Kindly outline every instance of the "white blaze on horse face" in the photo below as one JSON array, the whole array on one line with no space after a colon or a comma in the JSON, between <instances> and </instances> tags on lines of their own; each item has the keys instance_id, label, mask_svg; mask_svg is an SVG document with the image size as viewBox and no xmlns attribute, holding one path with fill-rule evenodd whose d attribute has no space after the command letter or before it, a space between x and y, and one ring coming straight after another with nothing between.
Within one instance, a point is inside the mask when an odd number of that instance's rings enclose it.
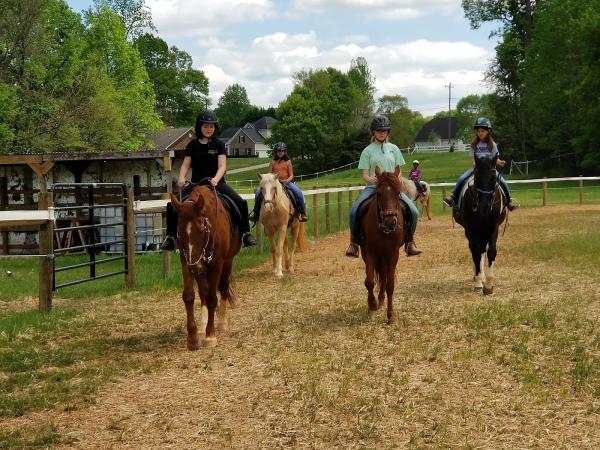
<instances>
[{"instance_id":1,"label":"white blaze on horse face","mask_svg":"<svg viewBox=\"0 0 600 450\"><path fill-rule=\"evenodd\" d=\"M189 256L190 260L189 263L191 263L193 252L193 246L191 236L192 226L191 222L189 222L186 227L186 231L188 236L188 246Z\"/></svg>"}]
</instances>

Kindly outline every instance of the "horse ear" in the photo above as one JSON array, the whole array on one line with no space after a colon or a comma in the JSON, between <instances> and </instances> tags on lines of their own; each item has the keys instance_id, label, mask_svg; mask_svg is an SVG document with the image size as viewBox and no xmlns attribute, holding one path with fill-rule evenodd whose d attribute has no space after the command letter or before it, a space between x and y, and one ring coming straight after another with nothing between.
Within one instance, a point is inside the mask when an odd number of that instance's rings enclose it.
<instances>
[{"instance_id":1,"label":"horse ear","mask_svg":"<svg viewBox=\"0 0 600 450\"><path fill-rule=\"evenodd\" d=\"M257 173L257 176L259 180L262 180L263 175L261 173Z\"/></svg>"},{"instance_id":2,"label":"horse ear","mask_svg":"<svg viewBox=\"0 0 600 450\"><path fill-rule=\"evenodd\" d=\"M382 174L381 170L380 170L379 166L376 166L375 169L375 174L377 178L380 178Z\"/></svg>"},{"instance_id":3,"label":"horse ear","mask_svg":"<svg viewBox=\"0 0 600 450\"><path fill-rule=\"evenodd\" d=\"M396 166L394 173L397 178L400 174L400 166Z\"/></svg>"}]
</instances>

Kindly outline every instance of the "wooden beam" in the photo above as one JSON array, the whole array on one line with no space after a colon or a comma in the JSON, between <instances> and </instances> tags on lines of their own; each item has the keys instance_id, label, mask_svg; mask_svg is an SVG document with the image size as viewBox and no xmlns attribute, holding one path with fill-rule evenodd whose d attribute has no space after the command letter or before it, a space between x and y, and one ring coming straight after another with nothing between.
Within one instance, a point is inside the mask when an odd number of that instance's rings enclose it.
<instances>
[{"instance_id":1,"label":"wooden beam","mask_svg":"<svg viewBox=\"0 0 600 450\"><path fill-rule=\"evenodd\" d=\"M41 178L45 176L54 166L54 163L51 161L47 161L43 163L28 163L28 164L35 173Z\"/></svg>"},{"instance_id":2,"label":"wooden beam","mask_svg":"<svg viewBox=\"0 0 600 450\"><path fill-rule=\"evenodd\" d=\"M53 243L54 229L52 221L49 221L40 226L40 230L38 235L39 247L39 254L47 256L41 256L39 260L39 311L49 311L52 306L52 291L53 265L51 257L53 254ZM41 212L48 213L48 208L53 206L53 200L52 193L45 192L39 194L39 200L38 205Z\"/></svg>"},{"instance_id":3,"label":"wooden beam","mask_svg":"<svg viewBox=\"0 0 600 450\"><path fill-rule=\"evenodd\" d=\"M42 162L42 155L0 155L0 165L24 165L32 163L36 163L41 164Z\"/></svg>"},{"instance_id":4,"label":"wooden beam","mask_svg":"<svg viewBox=\"0 0 600 450\"><path fill-rule=\"evenodd\" d=\"M12 211L0 211L0 229L5 229L10 228L16 225L20 226L39 225L49 222L51 219L49 211L47 210L34 210L22 211L18 210Z\"/></svg>"}]
</instances>

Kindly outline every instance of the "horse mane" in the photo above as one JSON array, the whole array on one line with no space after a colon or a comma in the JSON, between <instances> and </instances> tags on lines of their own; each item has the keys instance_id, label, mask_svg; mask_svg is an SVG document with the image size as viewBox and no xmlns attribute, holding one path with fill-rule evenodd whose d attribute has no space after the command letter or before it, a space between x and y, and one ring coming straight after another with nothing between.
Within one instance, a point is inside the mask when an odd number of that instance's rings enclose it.
<instances>
[{"instance_id":1,"label":"horse mane","mask_svg":"<svg viewBox=\"0 0 600 450\"><path fill-rule=\"evenodd\" d=\"M198 217L202 211L210 211L210 206L214 206L214 201L207 186L195 186L186 201L182 202L178 213L180 217L185 220L192 220Z\"/></svg>"},{"instance_id":2,"label":"horse mane","mask_svg":"<svg viewBox=\"0 0 600 450\"><path fill-rule=\"evenodd\" d=\"M378 177L379 182L385 182L389 184L396 192L400 192L401 190L401 180L392 172L382 172L380 177Z\"/></svg>"}]
</instances>

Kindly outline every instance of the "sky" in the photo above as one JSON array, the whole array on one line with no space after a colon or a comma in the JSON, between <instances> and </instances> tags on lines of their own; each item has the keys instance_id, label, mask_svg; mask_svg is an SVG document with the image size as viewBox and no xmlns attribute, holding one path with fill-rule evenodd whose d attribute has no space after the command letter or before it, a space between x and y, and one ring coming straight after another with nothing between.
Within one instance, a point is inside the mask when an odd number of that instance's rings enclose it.
<instances>
[{"instance_id":1,"label":"sky","mask_svg":"<svg viewBox=\"0 0 600 450\"><path fill-rule=\"evenodd\" d=\"M209 95L215 108L226 86L237 83L245 87L251 103L260 106L277 106L293 89L292 75L299 70L333 67L347 72L352 59L365 57L375 79L376 98L386 95L402 95L408 98L408 107L428 116L448 108L448 84L452 84L451 107L464 95L486 93L490 89L483 81L483 74L493 58L496 42L489 38L493 24L473 31L464 16L459 0L146 0L159 36L169 44L192 55L194 68L202 70L209 79ZM81 12L92 4L92 0L66 0L74 11Z\"/></svg>"}]
</instances>

